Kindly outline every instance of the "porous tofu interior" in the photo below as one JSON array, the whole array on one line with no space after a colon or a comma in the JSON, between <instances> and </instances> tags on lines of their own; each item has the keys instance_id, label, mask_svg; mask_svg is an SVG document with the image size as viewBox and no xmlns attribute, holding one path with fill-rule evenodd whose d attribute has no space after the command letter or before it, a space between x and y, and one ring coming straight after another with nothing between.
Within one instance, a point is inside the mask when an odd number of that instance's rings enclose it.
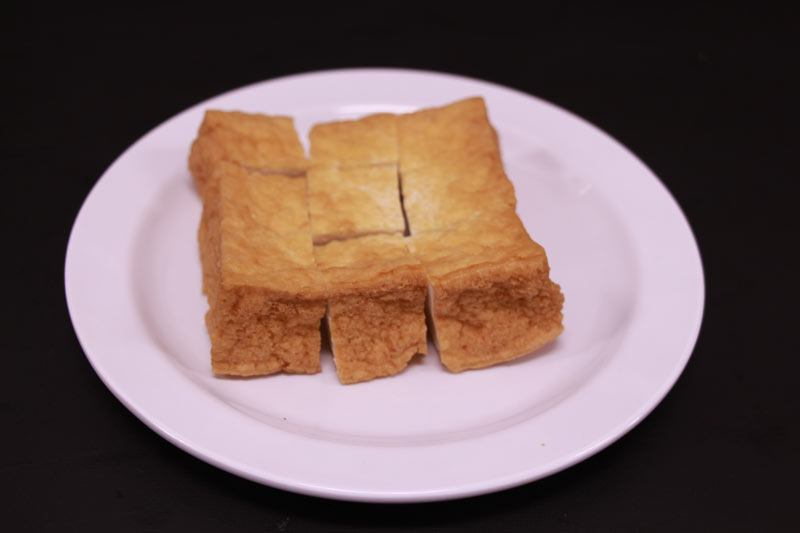
<instances>
[{"instance_id":1,"label":"porous tofu interior","mask_svg":"<svg viewBox=\"0 0 800 533\"><path fill-rule=\"evenodd\" d=\"M549 280L549 267L544 249L530 239L519 218L512 212L499 213L485 213L442 230L424 232L412 237L414 255L424 264L430 284L429 304L435 325L437 344L443 364L453 371L483 367L526 354L555 338L561 331L563 297L558 286Z\"/></svg>"},{"instance_id":2,"label":"porous tofu interior","mask_svg":"<svg viewBox=\"0 0 800 533\"><path fill-rule=\"evenodd\" d=\"M383 294L356 294L331 298L328 312L334 359L338 374L342 383L353 383L396 374L404 369L415 355L426 353L426 328L424 311L425 297L425 286L412 289L398 290Z\"/></svg>"},{"instance_id":3,"label":"porous tofu interior","mask_svg":"<svg viewBox=\"0 0 800 533\"><path fill-rule=\"evenodd\" d=\"M319 325L325 311L325 302L323 298L313 300L279 299L270 291L251 286L242 286L222 291L214 309L207 314L207 325L212 338L212 365L215 372L224 374L247 375L269 374L281 371L292 373L315 373L321 370L319 360L320 340Z\"/></svg>"},{"instance_id":4,"label":"porous tofu interior","mask_svg":"<svg viewBox=\"0 0 800 533\"><path fill-rule=\"evenodd\" d=\"M408 251L403 236L380 235L333 242L314 248L317 263L326 280L329 292L327 318L337 372L342 383L353 383L395 374L403 370L416 354L425 354L427 347L424 308L427 282L421 265Z\"/></svg>"},{"instance_id":5,"label":"porous tofu interior","mask_svg":"<svg viewBox=\"0 0 800 533\"><path fill-rule=\"evenodd\" d=\"M448 369L457 372L468 369L480 368L516 358L535 350L554 339L562 331L561 320L561 310L563 299L558 286L544 276L531 276L524 265L518 265L518 271L495 273L495 269L488 268L473 276L470 287L449 288L446 283L435 285L433 298L436 303L435 317L437 342L442 362Z\"/></svg>"}]
</instances>

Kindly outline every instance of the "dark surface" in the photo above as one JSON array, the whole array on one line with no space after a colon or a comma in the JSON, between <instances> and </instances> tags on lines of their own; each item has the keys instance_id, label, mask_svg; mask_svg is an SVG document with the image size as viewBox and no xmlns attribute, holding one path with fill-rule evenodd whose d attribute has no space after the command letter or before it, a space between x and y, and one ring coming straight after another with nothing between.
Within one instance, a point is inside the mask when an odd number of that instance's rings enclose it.
<instances>
[{"instance_id":1,"label":"dark surface","mask_svg":"<svg viewBox=\"0 0 800 533\"><path fill-rule=\"evenodd\" d=\"M0 395L0 509L10 530L232 530L251 531L356 530L460 530L615 531L798 530L797 484L800 480L797 384L796 312L798 259L796 200L788 192L797 175L797 11L793 9L606 10L555 2L531 12L488 16L484 9L464 9L458 18L443 10L390 7L347 14L329 7L318 16L301 18L270 7L261 15L224 3L204 12L192 4L109 12L81 8L3 7L0 19L3 65L0 167L8 196L2 203L3 274L6 309L2 339L4 361ZM63 261L71 224L86 194L109 164L136 139L170 116L213 95L249 83L303 71L353 66L399 66L451 72L498 82L547 99L588 119L624 143L653 169L681 204L695 232L703 256L707 286L706 314L694 355L674 389L646 420L606 451L560 474L513 490L467 500L421 505L367 505L320 500L275 490L229 475L179 450L147 428L113 397L90 368L71 327L63 290Z\"/></svg>"}]
</instances>

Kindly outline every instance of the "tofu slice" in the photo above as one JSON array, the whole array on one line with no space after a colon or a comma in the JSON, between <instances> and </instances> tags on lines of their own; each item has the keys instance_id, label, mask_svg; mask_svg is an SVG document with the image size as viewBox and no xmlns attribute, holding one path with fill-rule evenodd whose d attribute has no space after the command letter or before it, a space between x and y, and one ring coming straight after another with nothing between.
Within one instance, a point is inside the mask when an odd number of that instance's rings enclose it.
<instances>
[{"instance_id":1,"label":"tofu slice","mask_svg":"<svg viewBox=\"0 0 800 533\"><path fill-rule=\"evenodd\" d=\"M313 240L315 244L323 244L332 240L341 240L375 234L402 234L405 229L405 222L400 201L396 166L342 168L334 167L312 167L308 174L309 203Z\"/></svg>"},{"instance_id":2,"label":"tofu slice","mask_svg":"<svg viewBox=\"0 0 800 533\"><path fill-rule=\"evenodd\" d=\"M314 255L329 289L327 317L336 367L340 381L346 384L360 382L400 373L415 355L427 353L425 308L426 278L420 263L410 255L403 236L378 235L334 242L314 247Z\"/></svg>"},{"instance_id":3,"label":"tofu slice","mask_svg":"<svg viewBox=\"0 0 800 533\"><path fill-rule=\"evenodd\" d=\"M209 186L198 233L201 245L200 252L204 275L203 292L207 295L215 286L219 260L219 247L201 246L205 242L219 242L220 210L237 216L228 216L224 222L229 235L233 235L238 231L256 232L260 230L279 235L310 234L310 224L307 206L307 187L305 179L278 175L266 176L248 171L233 163L219 161L211 169ZM226 183L224 194L220 195L219 184L223 179Z\"/></svg>"},{"instance_id":4,"label":"tofu slice","mask_svg":"<svg viewBox=\"0 0 800 533\"><path fill-rule=\"evenodd\" d=\"M189 166L201 197L205 197L207 185L217 163L222 160L234 163L247 169L265 174L278 174L290 176L303 176L308 168L308 161L305 156L305 152L294 127L293 119L289 117L208 110L199 129L197 137L192 145L189 158Z\"/></svg>"},{"instance_id":5,"label":"tofu slice","mask_svg":"<svg viewBox=\"0 0 800 533\"><path fill-rule=\"evenodd\" d=\"M423 264L429 281L429 311L435 331L435 338L442 363L453 372L486 367L523 356L554 340L563 331L562 318L563 296L558 285L551 281L545 250L531 239L516 214L507 211L498 213L486 213L444 229L420 233L410 238L413 255Z\"/></svg>"},{"instance_id":6,"label":"tofu slice","mask_svg":"<svg viewBox=\"0 0 800 533\"><path fill-rule=\"evenodd\" d=\"M495 131L489 121L485 104L482 98L470 98L441 107L422 110L398 117L399 166L404 208L411 234L445 228L455 223L475 217L484 212L514 211L516 206L514 188L505 173Z\"/></svg>"},{"instance_id":7,"label":"tofu slice","mask_svg":"<svg viewBox=\"0 0 800 533\"><path fill-rule=\"evenodd\" d=\"M458 101L442 107L424 109L416 112L398 116L397 126L398 136L398 153L400 173L404 175L411 171L427 166L440 165L448 161L468 161L475 157L482 157L487 154L499 156L499 146L496 132L490 123L484 100L478 96Z\"/></svg>"},{"instance_id":8,"label":"tofu slice","mask_svg":"<svg viewBox=\"0 0 800 533\"><path fill-rule=\"evenodd\" d=\"M213 172L218 184L209 190L198 235L209 309L206 320L212 346L211 352L212 368L215 373L247 376L283 372L311 374L320 371L320 324L326 308L325 283L314 261L307 207L304 179L254 174L232 164L219 164Z\"/></svg>"},{"instance_id":9,"label":"tofu slice","mask_svg":"<svg viewBox=\"0 0 800 533\"><path fill-rule=\"evenodd\" d=\"M318 167L340 167L389 165L397 167L397 117L392 114L382 113L367 116L357 120L341 121L317 124L312 127L309 136L311 146L310 151L311 165Z\"/></svg>"},{"instance_id":10,"label":"tofu slice","mask_svg":"<svg viewBox=\"0 0 800 533\"><path fill-rule=\"evenodd\" d=\"M401 174L403 197L403 205L408 222L409 230L412 235L426 231L446 228L460 221L470 219L484 212L515 212L516 199L513 185L505 174L499 153L487 153L482 156L473 156L468 161L456 160L445 160L435 165L428 165Z\"/></svg>"}]
</instances>

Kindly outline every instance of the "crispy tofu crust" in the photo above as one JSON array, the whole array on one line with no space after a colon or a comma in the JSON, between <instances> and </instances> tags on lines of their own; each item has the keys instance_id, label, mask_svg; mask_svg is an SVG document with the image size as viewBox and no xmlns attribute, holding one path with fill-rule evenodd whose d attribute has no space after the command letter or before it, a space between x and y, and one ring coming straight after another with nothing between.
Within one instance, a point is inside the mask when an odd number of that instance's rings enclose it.
<instances>
[{"instance_id":1,"label":"crispy tofu crust","mask_svg":"<svg viewBox=\"0 0 800 533\"><path fill-rule=\"evenodd\" d=\"M238 229L243 230L262 230L282 235L310 232L307 196L307 184L305 178L291 177L280 175L265 175L248 171L232 163L220 162L215 171L215 182L225 178L225 188L221 191L220 204L225 215L225 225L233 232Z\"/></svg>"},{"instance_id":2,"label":"crispy tofu crust","mask_svg":"<svg viewBox=\"0 0 800 533\"><path fill-rule=\"evenodd\" d=\"M324 281L314 262L306 204L304 179L252 174L234 164L216 166L216 185L210 188L205 202L198 235L205 290L210 304L206 320L212 346L211 355L213 371L220 374L249 375L269 374L281 371L292 373L319 373L320 325L326 306ZM275 211L278 199L282 210Z\"/></svg>"},{"instance_id":3,"label":"crispy tofu crust","mask_svg":"<svg viewBox=\"0 0 800 533\"><path fill-rule=\"evenodd\" d=\"M430 165L440 165L447 161L467 161L474 157L488 154L499 154L499 146L496 132L489 121L484 99L478 97L465 99L442 107L425 109L398 117L398 150L400 173L405 174L413 170Z\"/></svg>"},{"instance_id":4,"label":"crispy tofu crust","mask_svg":"<svg viewBox=\"0 0 800 533\"><path fill-rule=\"evenodd\" d=\"M300 176L304 174L308 166L304 150L294 127L293 119L289 117L208 110L199 129L197 137L192 145L189 158L189 166L201 197L205 197L207 185L219 160L234 163L247 169L267 174L278 174Z\"/></svg>"},{"instance_id":5,"label":"crispy tofu crust","mask_svg":"<svg viewBox=\"0 0 800 533\"><path fill-rule=\"evenodd\" d=\"M426 278L420 263L410 255L403 237L381 235L333 242L314 248L317 263L325 278L329 293L327 318L338 376L342 383L348 384L396 374L402 371L416 354L425 354L427 350L425 314Z\"/></svg>"},{"instance_id":6,"label":"crispy tofu crust","mask_svg":"<svg viewBox=\"0 0 800 533\"><path fill-rule=\"evenodd\" d=\"M315 166L338 167L388 165L396 166L398 158L397 153L397 117L392 114L381 113L367 116L357 120L341 121L317 124L312 127L309 136L311 146L310 150L311 164Z\"/></svg>"},{"instance_id":7,"label":"crispy tofu crust","mask_svg":"<svg viewBox=\"0 0 800 533\"><path fill-rule=\"evenodd\" d=\"M397 171L394 166L372 167L339 168L333 167L312 167L308 173L309 204L313 239L315 244L323 244L332 240L339 240L374 234L383 234L404 233L405 223L399 196Z\"/></svg>"},{"instance_id":8,"label":"crispy tofu crust","mask_svg":"<svg viewBox=\"0 0 800 533\"><path fill-rule=\"evenodd\" d=\"M442 107L427 109L400 116L398 120L399 163L404 207L411 234L445 228L460 221L473 218L484 212L515 211L516 200L513 186L505 173L495 131L489 122L483 98L468 98Z\"/></svg>"},{"instance_id":9,"label":"crispy tofu crust","mask_svg":"<svg viewBox=\"0 0 800 533\"><path fill-rule=\"evenodd\" d=\"M443 230L426 232L412 237L412 251L425 267L429 282L429 310L435 330L435 336L442 363L453 372L485 367L520 357L537 349L556 338L563 330L562 317L563 296L558 285L549 280L549 267L544 249L530 239L521 222L513 212L484 214Z\"/></svg>"},{"instance_id":10,"label":"crispy tofu crust","mask_svg":"<svg viewBox=\"0 0 800 533\"><path fill-rule=\"evenodd\" d=\"M487 152L481 156L474 156L469 161L446 160L439 164L422 167L402 174L403 205L411 234L448 227L460 221L472 218L484 212L514 212L516 207L514 187L506 175L498 153Z\"/></svg>"}]
</instances>

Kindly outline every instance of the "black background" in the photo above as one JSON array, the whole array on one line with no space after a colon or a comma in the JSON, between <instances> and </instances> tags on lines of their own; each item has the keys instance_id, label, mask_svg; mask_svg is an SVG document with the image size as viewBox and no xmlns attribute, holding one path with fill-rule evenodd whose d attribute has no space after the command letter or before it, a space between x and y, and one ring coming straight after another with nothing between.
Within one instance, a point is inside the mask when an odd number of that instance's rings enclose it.
<instances>
[{"instance_id":1,"label":"black background","mask_svg":"<svg viewBox=\"0 0 800 533\"><path fill-rule=\"evenodd\" d=\"M798 12L793 8L768 7L614 8L553 1L521 12L487 5L449 9L392 4L355 11L304 6L291 12L264 2L259 9L222 2L206 11L191 3L123 9L31 5L1 7L2 57L0 159L4 189L2 205L3 371L0 386L0 510L11 530L236 530L247 531L454 530L625 531L788 530L800 528L797 485L800 480L797 384L797 203L790 191L798 176ZM148 429L116 400L90 368L71 327L63 290L63 263L70 227L86 194L110 163L137 138L179 111L229 89L278 76L321 69L361 66L398 66L450 72L493 81L545 98L591 121L625 144L654 170L681 204L697 236L706 272L707 296L704 322L693 357L674 389L646 420L610 448L563 473L511 490L467 500L417 505L375 505L335 502L291 494L234 477L182 452Z\"/></svg>"}]
</instances>

